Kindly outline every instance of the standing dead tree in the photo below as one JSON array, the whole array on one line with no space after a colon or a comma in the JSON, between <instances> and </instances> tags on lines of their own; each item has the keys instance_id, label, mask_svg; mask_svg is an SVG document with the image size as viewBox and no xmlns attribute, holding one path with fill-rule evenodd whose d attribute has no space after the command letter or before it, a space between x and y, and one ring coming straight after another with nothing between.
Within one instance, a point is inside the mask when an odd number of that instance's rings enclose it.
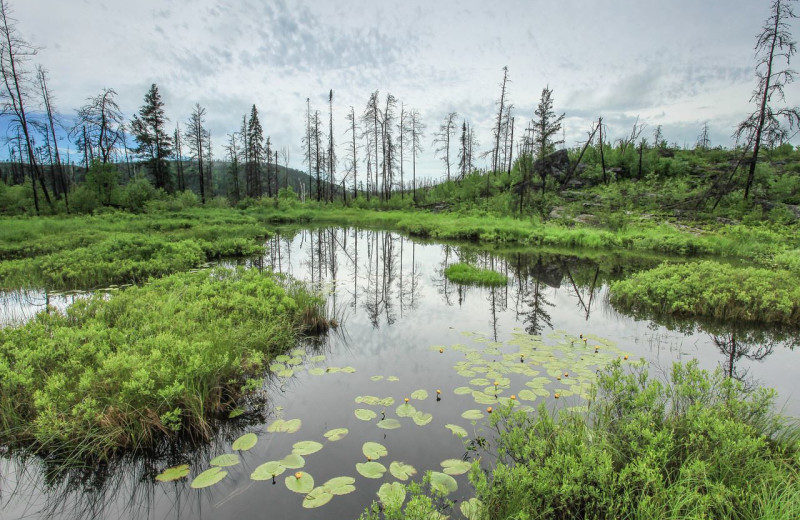
<instances>
[{"instance_id":1,"label":"standing dead tree","mask_svg":"<svg viewBox=\"0 0 800 520\"><path fill-rule=\"evenodd\" d=\"M751 97L751 102L758 102L758 108L740 123L734 135L738 140L745 135L752 144L753 150L745 185L744 200L748 198L753 182L761 144L771 147L787 137L788 132L781 124L781 120L787 121L790 130L800 122L800 107L773 108L772 101L785 101L784 86L794 80L795 71L789 68L791 58L796 52L796 43L789 32L790 20L797 17L791 5L797 0L774 0L771 6L771 13L758 36L755 48L757 60L756 68L757 86ZM785 59L786 67L780 70L776 59Z\"/></svg>"}]
</instances>

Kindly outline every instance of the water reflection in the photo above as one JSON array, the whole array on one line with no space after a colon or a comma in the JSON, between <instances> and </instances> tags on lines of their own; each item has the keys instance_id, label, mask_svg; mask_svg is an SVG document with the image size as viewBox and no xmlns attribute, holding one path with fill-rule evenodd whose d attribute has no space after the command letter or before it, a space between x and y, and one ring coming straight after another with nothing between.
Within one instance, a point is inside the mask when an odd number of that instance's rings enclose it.
<instances>
[{"instance_id":1,"label":"water reflection","mask_svg":"<svg viewBox=\"0 0 800 520\"><path fill-rule=\"evenodd\" d=\"M770 382L784 396L791 395L797 363L791 350L799 340L793 331L760 330L709 323L683 322L652 316L625 316L608 305L608 283L635 270L657 265L661 259L606 252L561 252L530 250L485 250L470 244L440 244L414 240L389 232L361 229L321 228L309 230L285 229L269 237L263 255L244 262L249 267L280 272L310 283L326 294L330 313L342 323L341 334L320 345L334 364L354 364L367 383L370 375L397 375L413 389L456 376L423 362L432 345L450 345L463 341L460 331L476 331L502 342L517 328L540 336L561 328L576 333L587 332L616 341L623 348L662 366L689 357L699 358L704 369L720 366L731 376L751 384L764 379L764 365L770 362ZM153 477L166 467L190 461L194 470L206 466L211 457L229 450L231 441L246 431L264 432L266 422L277 407L284 407L289 415L302 418L305 432L325 431L330 427L324 414L352 415L352 402L341 405L336 396L347 395L364 382L310 377L305 373L281 385L265 379L266 400L247 403L248 414L235 421L220 421L214 440L200 447L174 443L157 448L153 453L123 456L101 466L63 470L56 461L23 454L4 454L1 465L0 498L4 516L38 518L245 518L269 510L277 517L355 518L377 491L362 483L356 495L315 512L298 509L296 497L267 492L263 482L255 485L247 478L252 468L240 470L238 479L211 491L190 489L187 481L155 485ZM20 292L3 294L4 324L21 321L50 305L62 309L80 295L55 295L39 292ZM504 287L478 288L451 283L444 275L446 267L461 260L505 274L509 283ZM248 459L243 457L243 465L257 465L291 449L265 436ZM433 434L424 447L414 443L394 457L442 458L439 442ZM333 453L333 475L342 474ZM800 403L788 407L790 413L800 414ZM342 452L341 459L350 462L353 457ZM453 435L444 430L448 443Z\"/></svg>"}]
</instances>

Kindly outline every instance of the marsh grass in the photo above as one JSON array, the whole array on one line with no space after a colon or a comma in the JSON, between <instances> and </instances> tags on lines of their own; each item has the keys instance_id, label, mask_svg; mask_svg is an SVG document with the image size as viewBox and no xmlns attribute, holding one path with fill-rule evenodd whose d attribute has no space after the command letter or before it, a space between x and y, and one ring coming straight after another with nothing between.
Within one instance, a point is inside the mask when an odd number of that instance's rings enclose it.
<instances>
[{"instance_id":1,"label":"marsh grass","mask_svg":"<svg viewBox=\"0 0 800 520\"><path fill-rule=\"evenodd\" d=\"M77 460L86 456L103 457L120 449L137 449L152 445L167 435L203 439L210 437L215 419L234 407L242 397L248 377L261 374L274 356L294 346L308 319L325 322L315 314L323 308L318 298L286 279L254 271L218 269L206 272L171 275L140 287L131 287L106 298L98 295L75 303L64 312L42 312L26 325L0 329L0 444L25 447Z\"/></svg>"},{"instance_id":2,"label":"marsh grass","mask_svg":"<svg viewBox=\"0 0 800 520\"><path fill-rule=\"evenodd\" d=\"M660 519L665 518L710 518L743 519L800 517L799 485L800 451L798 424L788 423L773 413L774 393L766 390L748 391L738 382L724 377L720 371L710 374L699 369L696 362L675 365L668 383L650 379L643 364L626 371L618 362L600 375L588 415L565 411L555 414L542 405L536 414L516 413L508 409L492 415L491 421L499 433L496 449L500 462L488 473L475 466L470 477L484 506L481 518L598 518Z\"/></svg>"},{"instance_id":3,"label":"marsh grass","mask_svg":"<svg viewBox=\"0 0 800 520\"><path fill-rule=\"evenodd\" d=\"M800 324L800 277L791 270L736 266L710 261L702 261L683 264L663 264L653 269L634 274L624 280L613 282L610 287L610 301L619 308L641 312L681 316L698 316L724 320L781 324L795 326Z\"/></svg>"},{"instance_id":4,"label":"marsh grass","mask_svg":"<svg viewBox=\"0 0 800 520\"><path fill-rule=\"evenodd\" d=\"M507 284L507 279L505 275L489 269L483 269L464 263L459 263L448 266L444 271L444 275L450 280L456 283L467 285L494 286L502 286Z\"/></svg>"}]
</instances>

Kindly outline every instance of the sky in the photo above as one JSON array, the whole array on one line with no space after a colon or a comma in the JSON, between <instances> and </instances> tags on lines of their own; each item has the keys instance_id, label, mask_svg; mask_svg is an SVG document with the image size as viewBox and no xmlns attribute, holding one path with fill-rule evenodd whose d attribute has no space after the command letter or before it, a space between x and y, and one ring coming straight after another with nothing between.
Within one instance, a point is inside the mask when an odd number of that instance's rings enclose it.
<instances>
[{"instance_id":1,"label":"sky","mask_svg":"<svg viewBox=\"0 0 800 520\"><path fill-rule=\"evenodd\" d=\"M288 148L290 165L304 171L302 142L307 98L327 118L329 89L334 91L334 135L345 156L346 118L351 106L360 114L371 92L391 93L408 108L418 109L427 127L417 171L420 177L441 178L444 164L433 155L432 135L448 112L456 112L476 130L481 150L489 150L504 66L509 70L508 94L519 129L531 117L544 87L553 89L554 110L565 113L564 134L567 147L584 141L594 119L602 115L610 139L626 136L636 118L647 125L642 135L650 138L659 124L667 141L692 146L708 121L712 145L731 146L734 128L755 106L749 101L755 84L754 42L769 14L770 0L559 0L486 1L236 0L8 0L20 35L41 49L30 66L40 63L49 71L49 87L66 122L87 99L107 87L115 89L119 105L128 118L137 112L151 83L158 84L171 125L185 126L195 102L205 107L217 158L228 133L238 130L243 115L255 104L266 133L279 148ZM785 90L788 104L798 103L800 86L792 84ZM793 35L800 36L796 19L791 25Z\"/></svg>"}]
</instances>

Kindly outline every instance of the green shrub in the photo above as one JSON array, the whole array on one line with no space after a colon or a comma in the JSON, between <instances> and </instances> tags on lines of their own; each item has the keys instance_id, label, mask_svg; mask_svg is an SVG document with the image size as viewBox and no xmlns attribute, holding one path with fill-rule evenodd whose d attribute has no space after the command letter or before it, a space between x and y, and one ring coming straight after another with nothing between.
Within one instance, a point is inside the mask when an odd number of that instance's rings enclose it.
<instances>
[{"instance_id":1,"label":"green shrub","mask_svg":"<svg viewBox=\"0 0 800 520\"><path fill-rule=\"evenodd\" d=\"M684 264L665 264L653 269L637 273L626 279L613 283L610 288L611 303L624 309L682 316L700 316L718 319L795 325L800 323L800 284L797 276L790 271L747 267L737 267L713 261L704 261Z\"/></svg>"},{"instance_id":2,"label":"green shrub","mask_svg":"<svg viewBox=\"0 0 800 520\"><path fill-rule=\"evenodd\" d=\"M483 504L482 518L552 519L557 518L767 518L770 511L781 511L779 518L797 518L800 513L797 488L800 468L796 427L787 427L773 414L774 392L762 390L749 393L739 382L725 377L718 369L712 376L698 368L695 360L685 365L675 364L668 384L650 379L643 364L626 373L618 361L599 376L595 397L588 414L564 411L554 416L543 403L534 415L503 408L489 418L499 433L496 449L499 463L488 473L475 467L470 477Z\"/></svg>"},{"instance_id":3,"label":"green shrub","mask_svg":"<svg viewBox=\"0 0 800 520\"><path fill-rule=\"evenodd\" d=\"M105 455L119 448L143 448L163 437L178 432L201 438L208 436L213 418L234 407L248 376L260 373L272 357L292 346L306 319L319 309L318 300L294 284L287 290L287 282L254 270L221 270L175 275L113 293L109 299L100 294L74 303L64 314L45 310L24 326L0 328L0 444L32 446L39 450L63 452L83 463L82 455Z\"/></svg>"}]
</instances>

